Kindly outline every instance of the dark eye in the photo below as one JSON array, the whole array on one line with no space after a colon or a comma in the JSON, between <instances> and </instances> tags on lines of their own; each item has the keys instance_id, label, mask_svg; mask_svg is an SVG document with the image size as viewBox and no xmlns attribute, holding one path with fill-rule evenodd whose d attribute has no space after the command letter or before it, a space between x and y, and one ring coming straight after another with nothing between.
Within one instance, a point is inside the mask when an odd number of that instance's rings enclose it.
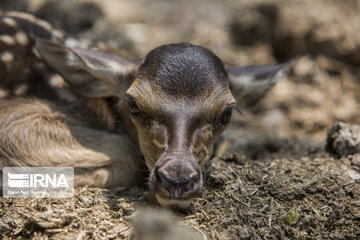
<instances>
[{"instance_id":1,"label":"dark eye","mask_svg":"<svg viewBox=\"0 0 360 240\"><path fill-rule=\"evenodd\" d=\"M136 100L131 99L128 101L128 105L129 111L132 115L138 115L140 114L140 110L138 106L135 101Z\"/></svg>"},{"instance_id":2,"label":"dark eye","mask_svg":"<svg viewBox=\"0 0 360 240\"><path fill-rule=\"evenodd\" d=\"M219 121L219 123L222 127L223 126L227 125L230 121L232 114L232 108L226 108L221 115Z\"/></svg>"}]
</instances>

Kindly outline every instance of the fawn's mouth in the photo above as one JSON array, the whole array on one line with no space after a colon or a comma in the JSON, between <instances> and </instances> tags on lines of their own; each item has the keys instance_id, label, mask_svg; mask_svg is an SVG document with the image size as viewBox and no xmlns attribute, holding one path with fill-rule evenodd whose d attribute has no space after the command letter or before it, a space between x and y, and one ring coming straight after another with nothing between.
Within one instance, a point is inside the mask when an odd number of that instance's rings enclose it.
<instances>
[{"instance_id":1,"label":"fawn's mouth","mask_svg":"<svg viewBox=\"0 0 360 240\"><path fill-rule=\"evenodd\" d=\"M168 197L164 197L159 194L155 194L155 196L159 204L164 207L175 208L184 209L190 206L194 198L179 198L175 199Z\"/></svg>"}]
</instances>

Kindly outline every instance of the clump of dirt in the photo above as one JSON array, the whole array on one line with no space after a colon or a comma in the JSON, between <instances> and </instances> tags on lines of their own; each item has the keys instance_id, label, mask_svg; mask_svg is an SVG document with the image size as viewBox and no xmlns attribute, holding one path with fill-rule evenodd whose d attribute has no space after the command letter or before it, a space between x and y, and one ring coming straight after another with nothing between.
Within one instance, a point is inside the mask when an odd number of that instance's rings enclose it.
<instances>
[{"instance_id":1,"label":"clump of dirt","mask_svg":"<svg viewBox=\"0 0 360 240\"><path fill-rule=\"evenodd\" d=\"M335 124L330 128L328 132L327 143L327 149L332 152L340 156L344 156L356 154L360 153L360 125L352 125L340 122Z\"/></svg>"},{"instance_id":2,"label":"clump of dirt","mask_svg":"<svg viewBox=\"0 0 360 240\"><path fill-rule=\"evenodd\" d=\"M336 156L341 158L341 161L355 169L360 172L360 125L348 124L342 122L338 122L331 127L328 132L326 149L331 153L335 154Z\"/></svg>"}]
</instances>

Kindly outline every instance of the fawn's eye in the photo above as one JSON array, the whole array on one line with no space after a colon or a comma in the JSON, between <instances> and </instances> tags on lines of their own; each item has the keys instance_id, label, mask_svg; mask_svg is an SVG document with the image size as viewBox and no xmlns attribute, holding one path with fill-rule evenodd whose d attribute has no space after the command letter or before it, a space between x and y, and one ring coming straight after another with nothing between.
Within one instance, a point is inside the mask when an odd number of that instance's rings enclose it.
<instances>
[{"instance_id":1,"label":"fawn's eye","mask_svg":"<svg viewBox=\"0 0 360 240\"><path fill-rule=\"evenodd\" d=\"M135 116L140 114L140 110L137 104L134 99L129 99L128 104L129 111L132 115L136 115Z\"/></svg>"},{"instance_id":2,"label":"fawn's eye","mask_svg":"<svg viewBox=\"0 0 360 240\"><path fill-rule=\"evenodd\" d=\"M225 109L221 115L219 121L219 125L224 126L228 124L230 122L232 114L232 108L229 107Z\"/></svg>"}]
</instances>

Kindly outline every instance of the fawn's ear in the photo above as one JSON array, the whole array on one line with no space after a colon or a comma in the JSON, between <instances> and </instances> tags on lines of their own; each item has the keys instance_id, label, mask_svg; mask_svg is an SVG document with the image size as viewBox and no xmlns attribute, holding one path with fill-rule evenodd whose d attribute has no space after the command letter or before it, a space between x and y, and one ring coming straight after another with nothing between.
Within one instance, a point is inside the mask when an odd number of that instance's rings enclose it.
<instances>
[{"instance_id":1,"label":"fawn's ear","mask_svg":"<svg viewBox=\"0 0 360 240\"><path fill-rule=\"evenodd\" d=\"M135 78L138 69L138 65L118 56L105 53L100 51L67 47L61 44L55 43L48 40L38 39L36 41L36 46L44 59L51 67L62 75L67 83L76 91L83 95L91 97L97 97L120 96L125 92Z\"/></svg>"},{"instance_id":2,"label":"fawn's ear","mask_svg":"<svg viewBox=\"0 0 360 240\"><path fill-rule=\"evenodd\" d=\"M288 74L293 65L294 60L280 64L272 65L257 65L242 67L234 67L228 71L230 83L230 88L234 97L239 105L244 106L249 106L253 105L263 97L266 95L266 94L274 85Z\"/></svg>"}]
</instances>

